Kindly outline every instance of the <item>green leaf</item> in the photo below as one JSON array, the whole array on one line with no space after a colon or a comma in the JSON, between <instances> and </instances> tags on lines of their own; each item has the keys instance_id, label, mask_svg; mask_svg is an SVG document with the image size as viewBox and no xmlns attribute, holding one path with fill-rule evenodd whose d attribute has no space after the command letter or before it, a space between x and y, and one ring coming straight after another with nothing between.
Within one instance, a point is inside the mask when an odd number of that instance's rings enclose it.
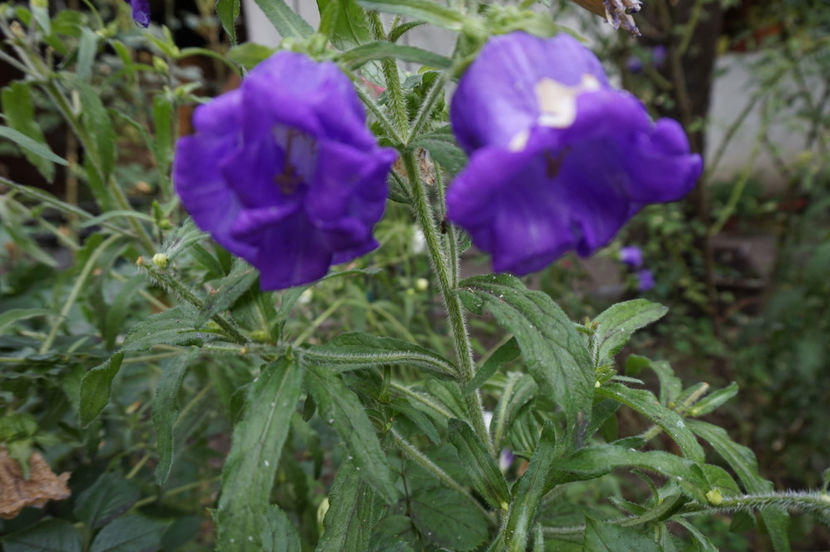
<instances>
[{"instance_id":1,"label":"green leaf","mask_svg":"<svg viewBox=\"0 0 830 552\"><path fill-rule=\"evenodd\" d=\"M303 371L296 362L284 358L265 367L260 375L250 387L243 416L234 428L231 449L222 472L222 489L216 514L218 550L262 551L262 536L269 525L268 516L271 489L284 443L289 431L291 416L296 410L302 388Z\"/></svg>"},{"instance_id":2,"label":"green leaf","mask_svg":"<svg viewBox=\"0 0 830 552\"><path fill-rule=\"evenodd\" d=\"M54 310L39 308L21 308L17 309L10 309L0 314L0 333L4 330L6 326L18 321L43 316L51 316L56 314Z\"/></svg>"},{"instance_id":3,"label":"green leaf","mask_svg":"<svg viewBox=\"0 0 830 552\"><path fill-rule=\"evenodd\" d=\"M517 342L515 338L511 338L503 344L494 352L489 356L482 366L478 369L470 382L464 387L463 392L464 395L471 393L486 383L498 369L502 365L519 357L521 353Z\"/></svg>"},{"instance_id":4,"label":"green leaf","mask_svg":"<svg viewBox=\"0 0 830 552\"><path fill-rule=\"evenodd\" d=\"M583 552L662 552L661 547L653 540L636 529L617 526L588 518L586 524Z\"/></svg>"},{"instance_id":5,"label":"green leaf","mask_svg":"<svg viewBox=\"0 0 830 552\"><path fill-rule=\"evenodd\" d=\"M493 412L493 417L490 423L490 431L496 452L506 445L506 435L515 417L521 408L533 398L538 391L538 386L529 374L510 372L500 395L498 403Z\"/></svg>"},{"instance_id":6,"label":"green leaf","mask_svg":"<svg viewBox=\"0 0 830 552\"><path fill-rule=\"evenodd\" d=\"M261 537L263 546L262 552L301 552L301 546L299 536L291 521L285 513L276 506L270 506L266 514L265 519L266 523Z\"/></svg>"},{"instance_id":7,"label":"green leaf","mask_svg":"<svg viewBox=\"0 0 830 552\"><path fill-rule=\"evenodd\" d=\"M92 73L92 68L97 48L99 36L96 32L85 26L83 26L78 49L76 74L78 78L84 81L88 81Z\"/></svg>"},{"instance_id":8,"label":"green leaf","mask_svg":"<svg viewBox=\"0 0 830 552\"><path fill-rule=\"evenodd\" d=\"M95 151L98 167L101 171L105 182L112 173L116 156L116 138L112 123L98 91L76 79L74 83L80 94L83 123L86 130L95 140Z\"/></svg>"},{"instance_id":9,"label":"green leaf","mask_svg":"<svg viewBox=\"0 0 830 552\"><path fill-rule=\"evenodd\" d=\"M482 513L465 498L457 492L448 488L435 487L427 489L419 489L410 497L411 511L411 519L423 537L446 550L462 552L473 550L483 543L488 535L487 521Z\"/></svg>"},{"instance_id":10,"label":"green leaf","mask_svg":"<svg viewBox=\"0 0 830 552\"><path fill-rule=\"evenodd\" d=\"M594 390L594 367L584 341L564 312L550 297L542 292L529 290L515 277L505 274L473 277L460 283L459 292L468 303L480 301L481 306L492 313L500 325L514 335L520 347L529 372L539 385L541 393L547 395L561 407L565 414L568 431L578 449L580 445L591 414Z\"/></svg>"},{"instance_id":11,"label":"green leaf","mask_svg":"<svg viewBox=\"0 0 830 552\"><path fill-rule=\"evenodd\" d=\"M40 522L24 530L6 536L2 538L3 548L6 552L81 552L82 548L80 536L71 523L60 519L51 518Z\"/></svg>"},{"instance_id":12,"label":"green leaf","mask_svg":"<svg viewBox=\"0 0 830 552\"><path fill-rule=\"evenodd\" d=\"M143 275L137 275L125 282L118 292L106 314L105 322L102 333L107 349L112 349L128 313L128 309L133 299L135 299L136 291L142 287L145 281Z\"/></svg>"},{"instance_id":13,"label":"green leaf","mask_svg":"<svg viewBox=\"0 0 830 552\"><path fill-rule=\"evenodd\" d=\"M91 369L82 377L80 392L80 419L83 426L87 425L95 419L109 402L112 382L120 368L124 353L119 351L102 364Z\"/></svg>"},{"instance_id":14,"label":"green leaf","mask_svg":"<svg viewBox=\"0 0 830 552\"><path fill-rule=\"evenodd\" d=\"M31 84L19 81L15 81L6 86L2 91L2 105L7 124L12 128L20 132L40 144L46 144L45 138L40 128L36 122L34 106L32 99ZM27 150L23 151L29 162L33 164L49 183L54 180L54 165L50 161Z\"/></svg>"},{"instance_id":15,"label":"green leaf","mask_svg":"<svg viewBox=\"0 0 830 552\"><path fill-rule=\"evenodd\" d=\"M148 350L157 345L163 344L184 346L185 345L200 344L210 335L194 329L197 312L194 307L186 303L181 303L175 307L149 317L132 327L125 338L123 346L123 351L139 351Z\"/></svg>"},{"instance_id":16,"label":"green leaf","mask_svg":"<svg viewBox=\"0 0 830 552\"><path fill-rule=\"evenodd\" d=\"M300 16L289 7L284 0L256 0L256 4L260 7L270 22L283 38L306 38L314 33L314 29Z\"/></svg>"},{"instance_id":17,"label":"green leaf","mask_svg":"<svg viewBox=\"0 0 830 552\"><path fill-rule=\"evenodd\" d=\"M457 373L455 366L443 357L428 349L397 338L382 337L355 332L341 335L323 345L304 350L301 354L305 357L318 363L333 366L339 371L344 371L386 364L416 366L443 376L455 377Z\"/></svg>"},{"instance_id":18,"label":"green leaf","mask_svg":"<svg viewBox=\"0 0 830 552\"><path fill-rule=\"evenodd\" d=\"M236 32L236 21L239 16L240 10L240 0L216 0L216 11L223 28L230 38L231 44L235 45L237 41Z\"/></svg>"},{"instance_id":19,"label":"green leaf","mask_svg":"<svg viewBox=\"0 0 830 552\"><path fill-rule=\"evenodd\" d=\"M467 156L457 143L449 125L446 125L428 133L422 135L412 142L411 146L423 148L427 150L431 158L437 163L451 176L460 172L466 165L468 161Z\"/></svg>"},{"instance_id":20,"label":"green leaf","mask_svg":"<svg viewBox=\"0 0 830 552\"><path fill-rule=\"evenodd\" d=\"M596 390L598 396L613 399L641 413L662 428L678 445L685 456L695 461L702 462L705 457L703 449L692 431L687 426L686 420L676 412L661 405L655 396L647 390L635 390L618 383L607 383Z\"/></svg>"},{"instance_id":21,"label":"green leaf","mask_svg":"<svg viewBox=\"0 0 830 552\"><path fill-rule=\"evenodd\" d=\"M0 136L10 140L25 151L49 161L63 165L67 165L67 161L53 153L45 143L40 143L19 131L9 127L0 126Z\"/></svg>"},{"instance_id":22,"label":"green leaf","mask_svg":"<svg viewBox=\"0 0 830 552\"><path fill-rule=\"evenodd\" d=\"M460 30L463 26L465 19L465 15L457 10L426 0L358 0L358 3L367 9L399 15L411 19L421 21L452 30Z\"/></svg>"},{"instance_id":23,"label":"green leaf","mask_svg":"<svg viewBox=\"0 0 830 552\"><path fill-rule=\"evenodd\" d=\"M773 491L773 484L759 475L757 464L754 453L748 448L733 441L729 437L725 429L699 420L688 420L689 428L710 444L715 450L729 465L736 474L746 490L750 493L758 494ZM790 550L787 528L789 523L788 515L785 510L765 509L760 512L776 552L786 552Z\"/></svg>"},{"instance_id":24,"label":"green leaf","mask_svg":"<svg viewBox=\"0 0 830 552\"><path fill-rule=\"evenodd\" d=\"M251 69L272 55L275 51L273 48L251 42L247 42L230 49L226 55L228 59L232 60L247 69Z\"/></svg>"},{"instance_id":25,"label":"green leaf","mask_svg":"<svg viewBox=\"0 0 830 552\"><path fill-rule=\"evenodd\" d=\"M153 103L153 116L155 135L155 141L153 151L158 169L159 173L165 178L167 178L173 151L173 130L172 126L173 118L173 103L168 97L162 94L155 95Z\"/></svg>"},{"instance_id":26,"label":"green leaf","mask_svg":"<svg viewBox=\"0 0 830 552\"><path fill-rule=\"evenodd\" d=\"M736 382L732 382L729 386L715 391L711 393L691 407L687 415L696 417L708 414L715 410L732 398L738 393L739 387Z\"/></svg>"},{"instance_id":27,"label":"green leaf","mask_svg":"<svg viewBox=\"0 0 830 552\"><path fill-rule=\"evenodd\" d=\"M89 487L82 492L76 500L73 512L75 516L86 524L89 528L94 529L102 526L124 513L137 501L140 495L140 489L136 483L123 477L119 472L108 472L103 474Z\"/></svg>"},{"instance_id":28,"label":"green leaf","mask_svg":"<svg viewBox=\"0 0 830 552\"><path fill-rule=\"evenodd\" d=\"M174 426L178 419L179 412L177 400L182 381L190 363L196 356L195 352L181 354L165 366L156 388L155 395L152 406L152 418L157 437L157 444L159 459L155 472L157 484L163 486L166 482L173 464L176 447L174 440Z\"/></svg>"},{"instance_id":29,"label":"green leaf","mask_svg":"<svg viewBox=\"0 0 830 552\"><path fill-rule=\"evenodd\" d=\"M681 394L683 385L681 379L675 375L671 365L666 361L648 361L648 366L658 377L660 388L659 393L660 403L666 406L673 407L676 401Z\"/></svg>"},{"instance_id":30,"label":"green leaf","mask_svg":"<svg viewBox=\"0 0 830 552\"><path fill-rule=\"evenodd\" d=\"M323 367L308 365L307 378L308 388L317 403L319 416L334 428L346 444L355 466L361 475L388 504L397 500L397 491L394 486L386 456L381 448L374 428L364 408L356 394L347 387L339 375Z\"/></svg>"},{"instance_id":31,"label":"green leaf","mask_svg":"<svg viewBox=\"0 0 830 552\"><path fill-rule=\"evenodd\" d=\"M200 327L212 317L232 307L241 296L247 292L258 279L259 274L256 270L244 263L239 262L235 268L220 284L216 292L209 296L200 310L195 321L196 327Z\"/></svg>"},{"instance_id":32,"label":"green leaf","mask_svg":"<svg viewBox=\"0 0 830 552\"><path fill-rule=\"evenodd\" d=\"M637 299L615 304L597 316L593 321L598 325L594 337L594 349L593 353L595 366L599 366L611 362L615 354L619 352L635 331L663 317L668 311L667 307L642 299Z\"/></svg>"},{"instance_id":33,"label":"green leaf","mask_svg":"<svg viewBox=\"0 0 830 552\"><path fill-rule=\"evenodd\" d=\"M696 550L699 552L718 552L718 548L696 527L689 521L680 517L673 519L673 521L681 525L690 533L696 544ZM735 514L745 514L745 512L738 512Z\"/></svg>"},{"instance_id":34,"label":"green leaf","mask_svg":"<svg viewBox=\"0 0 830 552\"><path fill-rule=\"evenodd\" d=\"M91 545L90 552L153 552L159 549L162 535L169 524L136 514L115 520L101 530Z\"/></svg>"},{"instance_id":35,"label":"green leaf","mask_svg":"<svg viewBox=\"0 0 830 552\"><path fill-rule=\"evenodd\" d=\"M324 520L324 531L315 552L364 552L369 544L369 538L375 525L384 512L384 504L378 495L364 479L360 477L360 473L352 462L345 462L339 468L329 496L329 507Z\"/></svg>"},{"instance_id":36,"label":"green leaf","mask_svg":"<svg viewBox=\"0 0 830 552\"><path fill-rule=\"evenodd\" d=\"M502 531L505 549L510 552L525 552L533 526L536 520L537 508L545 490L545 479L553 464L555 457L555 430L549 422L543 430L540 441L525 473L514 487L513 492L513 499Z\"/></svg>"},{"instance_id":37,"label":"green leaf","mask_svg":"<svg viewBox=\"0 0 830 552\"><path fill-rule=\"evenodd\" d=\"M319 32L327 36L335 47L342 50L356 46L371 41L372 35L368 20L364 11L354 0L316 0L321 19Z\"/></svg>"},{"instance_id":38,"label":"green leaf","mask_svg":"<svg viewBox=\"0 0 830 552\"><path fill-rule=\"evenodd\" d=\"M351 69L356 69L370 61L388 58L395 58L407 62L443 69L450 67L452 63L449 58L417 47L395 44L385 41L377 41L358 46L344 52L340 57L340 61Z\"/></svg>"},{"instance_id":39,"label":"green leaf","mask_svg":"<svg viewBox=\"0 0 830 552\"><path fill-rule=\"evenodd\" d=\"M509 505L510 495L504 477L494 459L488 452L486 447L476 435L466 422L456 419L450 419L448 426L448 432L449 440L457 450L461 464L465 466L467 474L471 479L476 490L494 509L501 509Z\"/></svg>"}]
</instances>

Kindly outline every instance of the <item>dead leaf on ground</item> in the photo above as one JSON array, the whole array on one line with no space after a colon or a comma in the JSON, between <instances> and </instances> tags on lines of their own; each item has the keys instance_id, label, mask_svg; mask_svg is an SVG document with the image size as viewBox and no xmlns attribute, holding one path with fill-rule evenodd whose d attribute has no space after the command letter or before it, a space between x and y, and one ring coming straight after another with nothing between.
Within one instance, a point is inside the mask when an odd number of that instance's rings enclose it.
<instances>
[{"instance_id":1,"label":"dead leaf on ground","mask_svg":"<svg viewBox=\"0 0 830 552\"><path fill-rule=\"evenodd\" d=\"M5 447L0 447L0 518L11 519L15 517L26 507L41 507L51 500L63 500L69 497L71 493L67 485L70 475L69 471L57 476L52 470L44 458L38 452L33 452L29 459L30 469L30 477L25 479L20 465L16 460L10 457Z\"/></svg>"}]
</instances>

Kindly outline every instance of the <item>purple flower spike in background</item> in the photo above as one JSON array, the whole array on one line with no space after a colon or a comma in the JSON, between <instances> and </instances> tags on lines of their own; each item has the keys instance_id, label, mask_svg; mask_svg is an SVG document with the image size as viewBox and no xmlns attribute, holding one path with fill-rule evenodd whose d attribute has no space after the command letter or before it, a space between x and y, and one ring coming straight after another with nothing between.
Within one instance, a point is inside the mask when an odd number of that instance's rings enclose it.
<instances>
[{"instance_id":1,"label":"purple flower spike in background","mask_svg":"<svg viewBox=\"0 0 830 552\"><path fill-rule=\"evenodd\" d=\"M518 32L491 38L462 77L451 103L451 120L457 140L470 156L470 161L448 190L448 218L468 231L478 249L492 253L493 269L522 275L544 267L572 248L585 257L609 242L621 227L645 204L678 200L692 189L703 167L699 155L690 154L686 137L678 122L665 118L653 123L641 102L627 92L611 89L598 59L575 39L563 34L548 40Z\"/></svg>"},{"instance_id":2,"label":"purple flower spike in background","mask_svg":"<svg viewBox=\"0 0 830 552\"><path fill-rule=\"evenodd\" d=\"M281 289L313 281L325 275L330 265L349 261L377 247L371 230L383 214L387 193L386 176L397 154L392 149L380 148L365 124L365 112L348 77L332 62L318 63L300 53L279 52L253 69L238 90L231 91L196 109L194 116L195 134L179 139L173 171L177 193L199 227L209 232L218 243L260 269L262 289Z\"/></svg>"},{"instance_id":3,"label":"purple flower spike in background","mask_svg":"<svg viewBox=\"0 0 830 552\"><path fill-rule=\"evenodd\" d=\"M627 246L620 249L619 256L620 261L632 268L637 268L643 265L643 257L641 249L636 246Z\"/></svg>"},{"instance_id":4,"label":"purple flower spike in background","mask_svg":"<svg viewBox=\"0 0 830 552\"><path fill-rule=\"evenodd\" d=\"M150 9L149 0L124 0L132 7L132 17L136 22L144 27L148 26L150 22Z\"/></svg>"},{"instance_id":5,"label":"purple flower spike in background","mask_svg":"<svg viewBox=\"0 0 830 552\"><path fill-rule=\"evenodd\" d=\"M636 277L638 281L638 289L643 292L647 291L651 289L655 286L655 282L652 271L648 269L644 269L636 272Z\"/></svg>"}]
</instances>

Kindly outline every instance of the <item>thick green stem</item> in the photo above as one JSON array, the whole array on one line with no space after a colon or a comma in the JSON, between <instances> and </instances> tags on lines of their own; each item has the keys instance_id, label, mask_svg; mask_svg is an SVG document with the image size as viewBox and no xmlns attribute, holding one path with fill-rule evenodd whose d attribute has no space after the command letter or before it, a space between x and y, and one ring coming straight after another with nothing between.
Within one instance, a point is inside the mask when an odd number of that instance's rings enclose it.
<instances>
[{"instance_id":1,"label":"thick green stem","mask_svg":"<svg viewBox=\"0 0 830 552\"><path fill-rule=\"evenodd\" d=\"M441 246L439 234L427 193L417 168L417 164L414 152L406 152L403 158L414 202L415 215L424 234L425 240L436 275L439 288L446 307L457 358L460 383L465 386L474 376L475 368L469 336L461 303L452 283L454 279L451 273L450 264ZM487 446L489 452L495 457L494 448L484 421L480 396L475 392L467 395L465 399L473 427L479 437Z\"/></svg>"},{"instance_id":2,"label":"thick green stem","mask_svg":"<svg viewBox=\"0 0 830 552\"><path fill-rule=\"evenodd\" d=\"M386 83L386 91L391 100L393 117L400 136L406 136L409 127L405 100L402 89L397 64L393 58L386 58L381 61L381 66ZM376 40L385 40L387 39L379 13L372 10L369 14L369 22L373 35Z\"/></svg>"}]
</instances>

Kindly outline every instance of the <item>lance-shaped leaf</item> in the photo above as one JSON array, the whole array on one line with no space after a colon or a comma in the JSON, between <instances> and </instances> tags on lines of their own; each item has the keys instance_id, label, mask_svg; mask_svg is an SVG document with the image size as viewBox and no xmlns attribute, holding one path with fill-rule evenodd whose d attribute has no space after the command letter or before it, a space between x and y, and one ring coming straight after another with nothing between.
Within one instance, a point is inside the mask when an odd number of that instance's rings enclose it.
<instances>
[{"instance_id":1,"label":"lance-shaped leaf","mask_svg":"<svg viewBox=\"0 0 830 552\"><path fill-rule=\"evenodd\" d=\"M588 552L661 552L662 548L653 540L637 529L617 526L606 522L597 521L589 518L586 524L583 551Z\"/></svg>"},{"instance_id":2,"label":"lance-shaped leaf","mask_svg":"<svg viewBox=\"0 0 830 552\"><path fill-rule=\"evenodd\" d=\"M140 495L140 488L135 482L126 479L118 472L108 472L103 474L89 487L80 494L76 501L73 512L76 518L82 521L90 528L95 529L108 523L128 510L138 499Z\"/></svg>"},{"instance_id":3,"label":"lance-shaped leaf","mask_svg":"<svg viewBox=\"0 0 830 552\"><path fill-rule=\"evenodd\" d=\"M545 489L545 479L554 461L555 455L555 430L549 423L543 430L541 438L527 470L515 486L512 500L505 525L502 530L505 548L508 552L524 552L532 532L533 525L536 519L537 509Z\"/></svg>"},{"instance_id":4,"label":"lance-shaped leaf","mask_svg":"<svg viewBox=\"0 0 830 552\"><path fill-rule=\"evenodd\" d=\"M356 470L360 472L362 478L389 504L397 499L397 492L391 478L391 474L388 463L373 426L364 408L356 394L347 387L339 375L324 367L308 365L307 382L309 390L317 403L320 417L333 426L345 443L353 460Z\"/></svg>"},{"instance_id":5,"label":"lance-shaped leaf","mask_svg":"<svg viewBox=\"0 0 830 552\"><path fill-rule=\"evenodd\" d=\"M557 403L565 413L568 429L578 447L590 417L593 398L595 369L584 341L560 307L547 295L542 292L529 290L516 278L509 274L473 277L461 282L459 292L467 305L477 310L483 308L491 312L502 327L514 334L530 373L539 385L541 393L545 394Z\"/></svg>"},{"instance_id":6,"label":"lance-shaped leaf","mask_svg":"<svg viewBox=\"0 0 830 552\"><path fill-rule=\"evenodd\" d=\"M460 461L466 467L467 473L471 479L475 488L487 501L493 508L498 509L506 508L510 500L510 494L505 480L494 459L489 454L485 446L466 422L456 419L450 419L448 426L448 434L450 441L457 450Z\"/></svg>"},{"instance_id":7,"label":"lance-shaped leaf","mask_svg":"<svg viewBox=\"0 0 830 552\"><path fill-rule=\"evenodd\" d=\"M383 501L368 483L362 477L355 465L350 462L345 462L339 468L329 496L329 508L324 519L324 531L316 550L318 552L365 552L369 544L369 539L375 525L385 511Z\"/></svg>"},{"instance_id":8,"label":"lance-shaped leaf","mask_svg":"<svg viewBox=\"0 0 830 552\"><path fill-rule=\"evenodd\" d=\"M196 355L193 353L186 353L179 356L166 365L158 382L152 407L152 414L153 424L156 430L159 459L155 472L156 480L159 485L163 486L167 480L173 463L176 445L174 441L174 427L178 418L179 410L177 400L182 381L189 364Z\"/></svg>"},{"instance_id":9,"label":"lance-shaped leaf","mask_svg":"<svg viewBox=\"0 0 830 552\"><path fill-rule=\"evenodd\" d=\"M496 452L502 449L506 441L505 436L512 422L519 410L533 398L538 391L538 387L532 378L527 374L511 372L508 376L496 407L493 413L493 417L490 423L490 431Z\"/></svg>"},{"instance_id":10,"label":"lance-shaped leaf","mask_svg":"<svg viewBox=\"0 0 830 552\"><path fill-rule=\"evenodd\" d=\"M101 412L109 402L112 382L119 370L124 355L123 351L115 354L102 364L92 369L82 377L80 389L80 414L81 424L85 426L92 422Z\"/></svg>"},{"instance_id":11,"label":"lance-shaped leaf","mask_svg":"<svg viewBox=\"0 0 830 552\"><path fill-rule=\"evenodd\" d=\"M339 336L323 345L307 349L302 351L303 357L318 363L333 366L338 372L382 365L406 365L419 367L443 376L455 377L457 373L455 366L449 361L427 348L399 339L360 333L350 333Z\"/></svg>"},{"instance_id":12,"label":"lance-shaped leaf","mask_svg":"<svg viewBox=\"0 0 830 552\"><path fill-rule=\"evenodd\" d=\"M486 359L483 365L478 369L470 382L464 387L463 392L466 395L474 391L486 383L498 369L502 365L507 362L511 361L520 356L520 350L515 338L510 338Z\"/></svg>"},{"instance_id":13,"label":"lance-shaped leaf","mask_svg":"<svg viewBox=\"0 0 830 552\"><path fill-rule=\"evenodd\" d=\"M612 361L614 355L620 351L635 331L663 317L668 311L668 307L642 299L637 299L615 304L603 312L594 319L597 328L593 338L594 346L594 360L596 367Z\"/></svg>"},{"instance_id":14,"label":"lance-shaped leaf","mask_svg":"<svg viewBox=\"0 0 830 552\"><path fill-rule=\"evenodd\" d=\"M314 29L299 15L290 8L284 0L255 0L270 22L283 38L297 38L301 39L306 38L314 33Z\"/></svg>"},{"instance_id":15,"label":"lance-shaped leaf","mask_svg":"<svg viewBox=\"0 0 830 552\"><path fill-rule=\"evenodd\" d=\"M217 0L216 5L216 12L224 30L228 34L232 44L236 44L236 21L240 12L240 0Z\"/></svg>"},{"instance_id":16,"label":"lance-shaped leaf","mask_svg":"<svg viewBox=\"0 0 830 552\"><path fill-rule=\"evenodd\" d=\"M701 462L705 459L705 454L694 433L688 428L685 420L678 413L663 406L652 393L646 390L635 390L618 383L607 383L596 390L598 396L614 399L646 416L670 435L680 448L685 456L695 461Z\"/></svg>"},{"instance_id":17,"label":"lance-shaped leaf","mask_svg":"<svg viewBox=\"0 0 830 552\"><path fill-rule=\"evenodd\" d=\"M327 36L335 47L342 50L371 41L372 35L367 17L363 9L353 0L317 0L317 4L321 17L319 32Z\"/></svg>"},{"instance_id":18,"label":"lance-shaped leaf","mask_svg":"<svg viewBox=\"0 0 830 552\"><path fill-rule=\"evenodd\" d=\"M296 409L301 390L303 372L296 362L284 358L265 367L260 375L249 389L243 416L234 428L231 449L222 471L222 489L216 514L218 541L218 549L245 552L262 551L262 538L268 526L269 499L277 466L290 426L291 416Z\"/></svg>"},{"instance_id":19,"label":"lance-shaped leaf","mask_svg":"<svg viewBox=\"0 0 830 552\"><path fill-rule=\"evenodd\" d=\"M231 307L242 295L248 291L258 278L258 272L247 264L239 262L234 269L219 285L215 292L207 298L199 312L195 323L197 327L201 327L207 320Z\"/></svg>"},{"instance_id":20,"label":"lance-shaped leaf","mask_svg":"<svg viewBox=\"0 0 830 552\"><path fill-rule=\"evenodd\" d=\"M773 483L760 476L754 453L748 448L733 441L724 429L709 423L697 420L688 420L689 427L698 435L710 444L715 450L729 465L734 471L745 488L750 493L765 493L773 490ZM786 552L790 550L787 528L789 521L788 515L785 510L765 509L759 512L763 519L776 552Z\"/></svg>"},{"instance_id":21,"label":"lance-shaped leaf","mask_svg":"<svg viewBox=\"0 0 830 552\"><path fill-rule=\"evenodd\" d=\"M48 518L24 530L4 536L2 540L5 552L82 552L82 547L80 535L73 525L67 521L55 518Z\"/></svg>"},{"instance_id":22,"label":"lance-shaped leaf","mask_svg":"<svg viewBox=\"0 0 830 552\"><path fill-rule=\"evenodd\" d=\"M452 30L460 30L464 24L465 18L464 14L446 6L427 0L358 0L358 3L367 9L399 15L411 19L421 21Z\"/></svg>"},{"instance_id":23,"label":"lance-shaped leaf","mask_svg":"<svg viewBox=\"0 0 830 552\"><path fill-rule=\"evenodd\" d=\"M370 61L388 58L394 58L402 61L416 63L421 65L443 69L450 67L452 61L444 56L416 47L396 44L385 41L375 41L352 48L341 55L340 61L352 69L356 69Z\"/></svg>"}]
</instances>

